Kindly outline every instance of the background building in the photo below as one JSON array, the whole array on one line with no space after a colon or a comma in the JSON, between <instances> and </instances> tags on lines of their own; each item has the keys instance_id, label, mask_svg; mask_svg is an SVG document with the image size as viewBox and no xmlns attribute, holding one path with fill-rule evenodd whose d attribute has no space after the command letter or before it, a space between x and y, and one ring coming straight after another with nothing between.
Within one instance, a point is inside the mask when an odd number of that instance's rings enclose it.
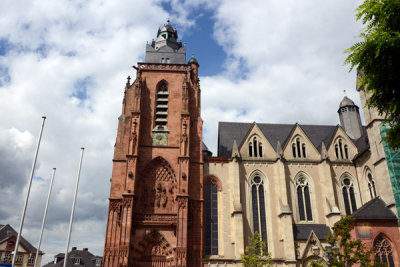
<instances>
[{"instance_id":1,"label":"background building","mask_svg":"<svg viewBox=\"0 0 400 267\"><path fill-rule=\"evenodd\" d=\"M0 266L8 267L12 265L12 254L15 249L15 245L18 233L8 224L6 225L0 225ZM25 267L28 266L34 266L37 249L33 246L25 239L21 235L18 251L17 258L15 264L17 266ZM44 253L40 251L39 253L38 266L40 266L42 256Z\"/></svg>"},{"instance_id":2,"label":"background building","mask_svg":"<svg viewBox=\"0 0 400 267\"><path fill-rule=\"evenodd\" d=\"M69 267L75 267L79 266L90 267L100 267L102 263L102 257L93 255L88 249L89 248L83 248L82 250L78 250L77 247L72 247L71 251L68 253L67 258L67 262L66 266ZM50 262L42 267L60 267L64 266L65 253L60 253L54 256L54 261Z\"/></svg>"}]
</instances>

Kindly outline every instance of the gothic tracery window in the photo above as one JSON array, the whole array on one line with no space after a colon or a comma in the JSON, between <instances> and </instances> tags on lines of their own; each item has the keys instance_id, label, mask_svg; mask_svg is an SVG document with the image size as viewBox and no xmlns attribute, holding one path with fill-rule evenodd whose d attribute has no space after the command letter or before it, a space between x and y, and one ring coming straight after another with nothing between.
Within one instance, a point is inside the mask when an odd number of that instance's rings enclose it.
<instances>
[{"instance_id":1,"label":"gothic tracery window","mask_svg":"<svg viewBox=\"0 0 400 267\"><path fill-rule=\"evenodd\" d=\"M335 154L337 159L341 159L341 160L345 159L349 159L349 152L348 145L343 142L342 138L338 138L335 143Z\"/></svg>"},{"instance_id":2,"label":"gothic tracery window","mask_svg":"<svg viewBox=\"0 0 400 267\"><path fill-rule=\"evenodd\" d=\"M306 151L306 147L305 142L304 144L300 138L301 137L297 137L293 143L292 144L292 154L294 158L306 158L307 156Z\"/></svg>"},{"instance_id":3,"label":"gothic tracery window","mask_svg":"<svg viewBox=\"0 0 400 267\"><path fill-rule=\"evenodd\" d=\"M313 221L312 212L310 195L310 191L307 177L303 175L301 175L296 179L295 183L296 187L297 199L299 213L299 217L300 221Z\"/></svg>"},{"instance_id":4,"label":"gothic tracery window","mask_svg":"<svg viewBox=\"0 0 400 267\"><path fill-rule=\"evenodd\" d=\"M264 184L263 179L259 176L254 176L251 181L251 188L252 208L253 228L254 232L259 232L262 239L267 245L267 239L266 220L265 201L264 188Z\"/></svg>"},{"instance_id":5,"label":"gothic tracery window","mask_svg":"<svg viewBox=\"0 0 400 267\"><path fill-rule=\"evenodd\" d=\"M375 259L376 263L381 264L385 264L389 266L390 267L395 267L392 253L392 249L387 239L381 236L379 236L374 243L375 253Z\"/></svg>"},{"instance_id":6,"label":"gothic tracery window","mask_svg":"<svg viewBox=\"0 0 400 267\"><path fill-rule=\"evenodd\" d=\"M255 135L250 141L248 145L248 146L249 152L248 150L249 157L263 157L263 145L258 139Z\"/></svg>"},{"instance_id":7,"label":"gothic tracery window","mask_svg":"<svg viewBox=\"0 0 400 267\"><path fill-rule=\"evenodd\" d=\"M355 195L354 187L352 179L348 176L347 175L342 179L341 183L341 187L343 199L344 204L346 213L348 215L352 214L357 208L356 202Z\"/></svg>"},{"instance_id":8,"label":"gothic tracery window","mask_svg":"<svg viewBox=\"0 0 400 267\"><path fill-rule=\"evenodd\" d=\"M213 178L207 181L205 188L205 246L205 255L218 255L218 197L217 199L218 190L217 183Z\"/></svg>"}]
</instances>

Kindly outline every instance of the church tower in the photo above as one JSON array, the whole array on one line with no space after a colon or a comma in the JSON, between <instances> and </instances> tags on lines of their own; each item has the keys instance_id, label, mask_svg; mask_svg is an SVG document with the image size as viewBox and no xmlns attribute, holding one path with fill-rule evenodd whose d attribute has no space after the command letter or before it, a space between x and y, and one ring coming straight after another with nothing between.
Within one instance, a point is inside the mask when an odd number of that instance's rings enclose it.
<instances>
[{"instance_id":1,"label":"church tower","mask_svg":"<svg viewBox=\"0 0 400 267\"><path fill-rule=\"evenodd\" d=\"M157 32L157 39L146 46L145 62L137 62L135 81L131 84L129 76L125 89L114 152L108 218L103 263L104 267L137 266L201 266L203 239L202 229L203 221L203 166L202 143L202 120L200 116L200 88L198 74L199 63L192 57L186 65L186 47L177 41L178 33L168 22Z\"/></svg>"},{"instance_id":2,"label":"church tower","mask_svg":"<svg viewBox=\"0 0 400 267\"><path fill-rule=\"evenodd\" d=\"M341 102L338 111L340 120L340 124L344 129L347 134L353 139L357 139L361 137L363 130L361 122L361 118L359 112L359 108L351 99L346 96L345 96Z\"/></svg>"}]
</instances>

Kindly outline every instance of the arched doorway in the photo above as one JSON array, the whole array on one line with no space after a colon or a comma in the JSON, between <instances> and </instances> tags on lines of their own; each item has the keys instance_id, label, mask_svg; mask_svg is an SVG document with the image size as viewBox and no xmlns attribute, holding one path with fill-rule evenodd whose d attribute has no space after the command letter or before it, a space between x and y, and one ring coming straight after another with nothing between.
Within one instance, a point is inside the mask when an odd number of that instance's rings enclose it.
<instances>
[{"instance_id":1,"label":"arched doorway","mask_svg":"<svg viewBox=\"0 0 400 267\"><path fill-rule=\"evenodd\" d=\"M134 259L134 266L141 267L168 267L175 266L173 249L168 242L161 233L156 230L153 230L147 234L139 244L138 253L136 259Z\"/></svg>"}]
</instances>

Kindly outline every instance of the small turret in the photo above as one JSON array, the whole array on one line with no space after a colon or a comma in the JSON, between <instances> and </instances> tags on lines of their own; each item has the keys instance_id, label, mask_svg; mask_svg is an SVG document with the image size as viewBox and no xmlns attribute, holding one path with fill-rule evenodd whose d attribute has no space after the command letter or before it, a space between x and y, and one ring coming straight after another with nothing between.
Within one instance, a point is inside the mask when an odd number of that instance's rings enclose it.
<instances>
[{"instance_id":1,"label":"small turret","mask_svg":"<svg viewBox=\"0 0 400 267\"><path fill-rule=\"evenodd\" d=\"M340 104L338 111L340 120L340 124L350 138L355 139L359 139L357 138L361 137L363 131L361 122L361 118L359 112L359 108L351 99L346 96L344 96L344 97Z\"/></svg>"},{"instance_id":2,"label":"small turret","mask_svg":"<svg viewBox=\"0 0 400 267\"><path fill-rule=\"evenodd\" d=\"M194 72L194 75L197 76L198 76L198 72L199 64L197 60L194 56L193 54L192 56L188 62L189 65L191 65Z\"/></svg>"}]
</instances>

